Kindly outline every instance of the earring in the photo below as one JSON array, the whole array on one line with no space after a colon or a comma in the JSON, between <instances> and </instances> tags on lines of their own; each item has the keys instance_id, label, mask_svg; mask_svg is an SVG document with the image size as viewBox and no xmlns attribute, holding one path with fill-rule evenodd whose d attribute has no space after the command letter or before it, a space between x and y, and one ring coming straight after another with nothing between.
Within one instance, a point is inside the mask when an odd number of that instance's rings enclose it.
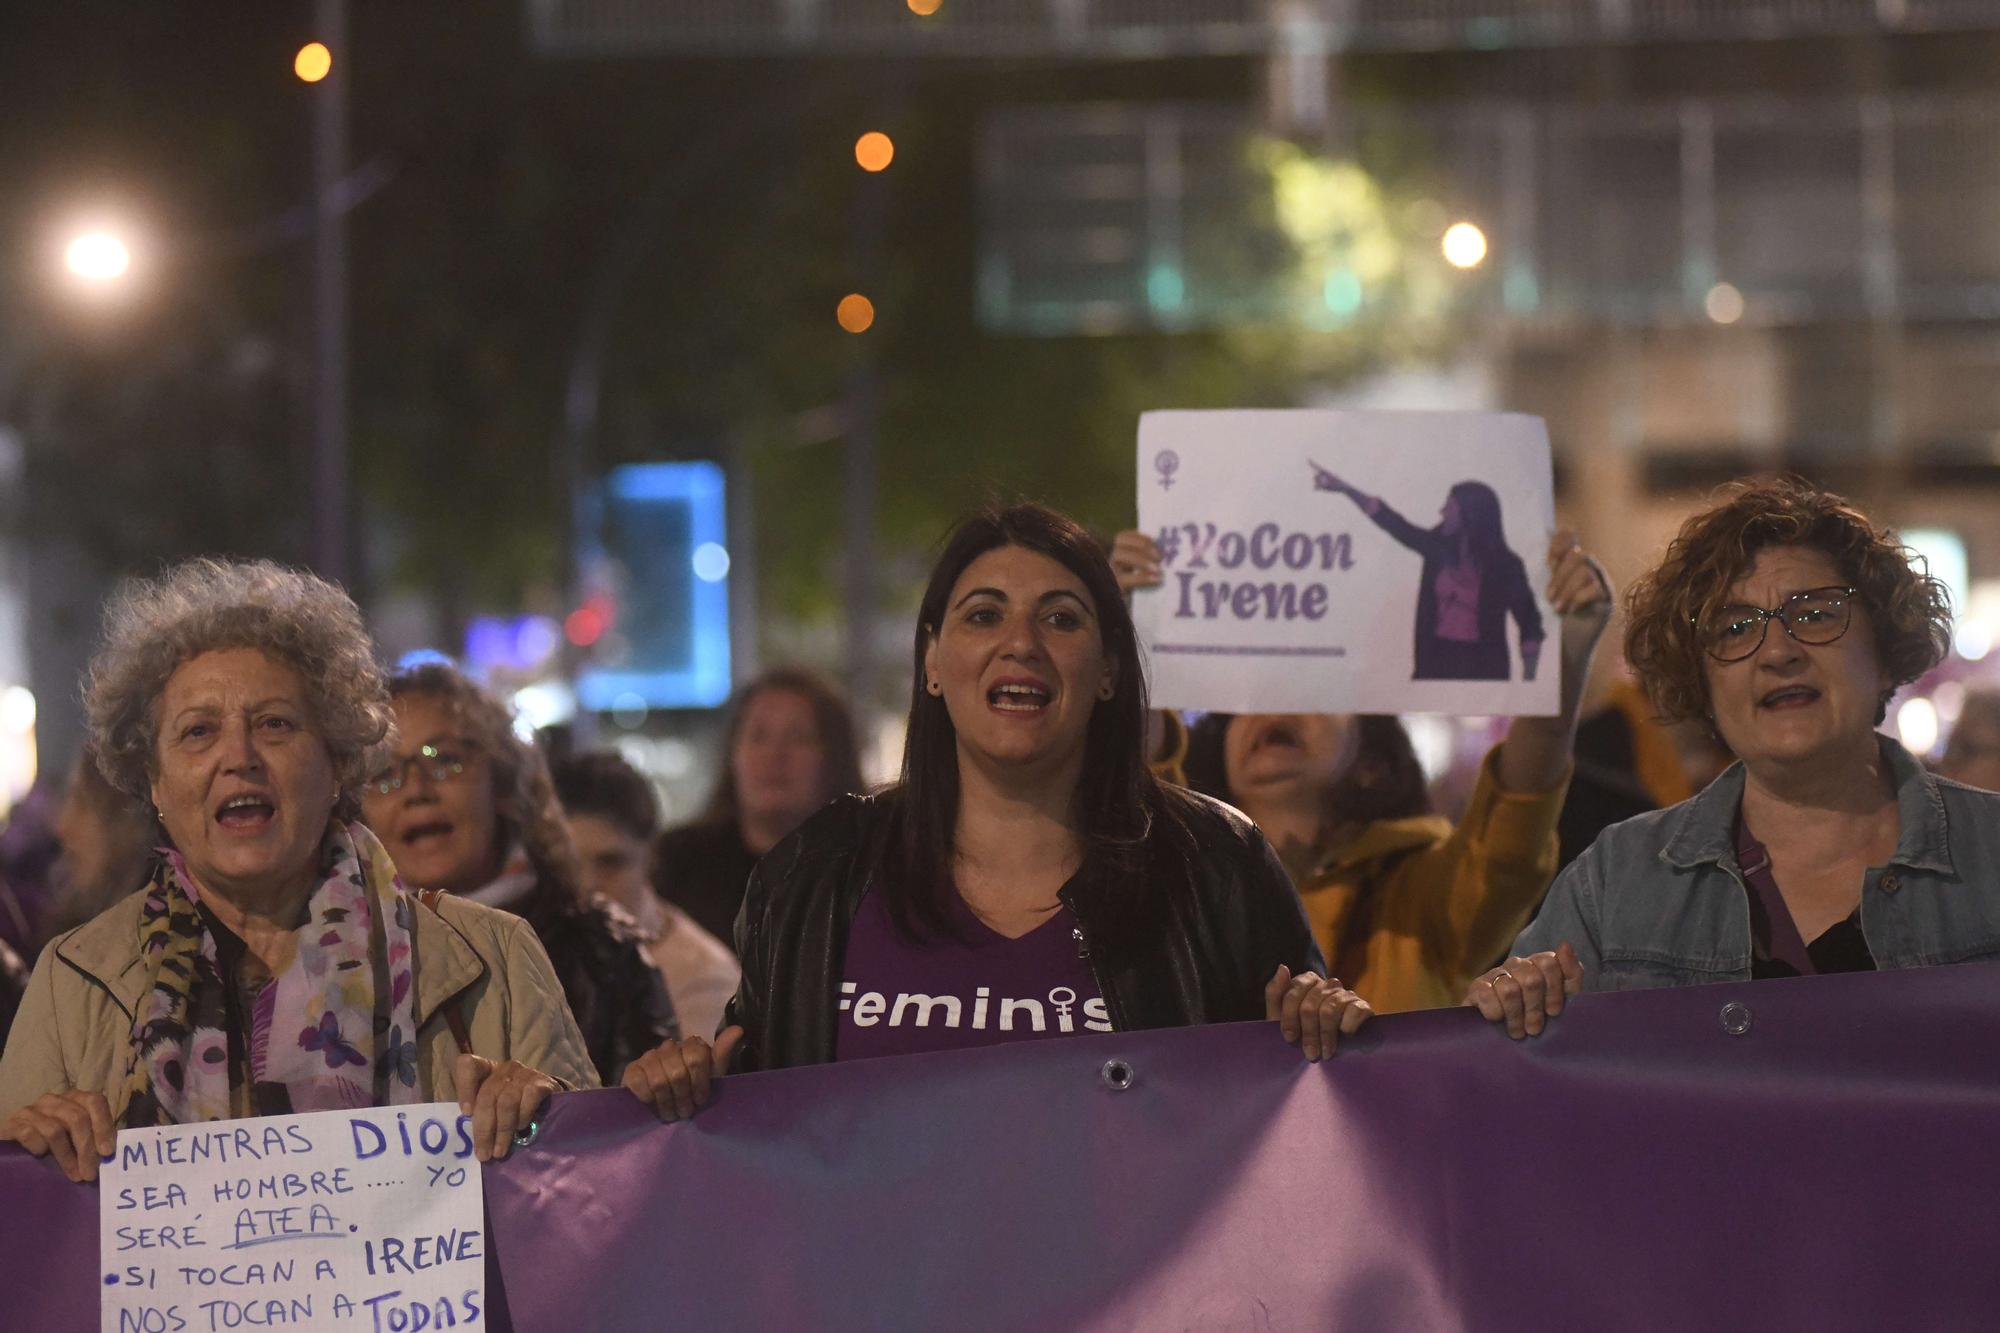
<instances>
[{"instance_id":1,"label":"earring","mask_svg":"<svg viewBox=\"0 0 2000 1333\"><path fill-rule=\"evenodd\" d=\"M929 693L934 696L941 695L941 684L937 679L932 679L927 682L926 687Z\"/></svg>"},{"instance_id":2,"label":"earring","mask_svg":"<svg viewBox=\"0 0 2000 1333\"><path fill-rule=\"evenodd\" d=\"M1107 682L1101 686L1098 695L1101 701L1110 701L1115 695L1116 692L1114 683Z\"/></svg>"}]
</instances>

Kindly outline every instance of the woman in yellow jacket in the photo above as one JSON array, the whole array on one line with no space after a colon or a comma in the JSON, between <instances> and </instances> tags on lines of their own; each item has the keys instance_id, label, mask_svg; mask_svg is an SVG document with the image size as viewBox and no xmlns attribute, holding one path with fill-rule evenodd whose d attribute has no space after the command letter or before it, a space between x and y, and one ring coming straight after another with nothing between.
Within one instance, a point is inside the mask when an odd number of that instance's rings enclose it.
<instances>
[{"instance_id":1,"label":"woman in yellow jacket","mask_svg":"<svg viewBox=\"0 0 2000 1333\"><path fill-rule=\"evenodd\" d=\"M1457 823L1429 812L1423 776L1402 726L1393 716L1208 714L1193 727L1186 748L1186 785L1236 804L1257 823L1287 864L1331 971L1379 1013L1458 1005L1468 984L1500 956L1537 907L1557 868L1556 826L1567 789L1579 703L1595 648L1613 610L1609 580L1572 533L1558 532L1550 543L1547 597L1561 619L1561 704L1557 716L1515 718L1504 741L1485 757L1468 807ZM1113 565L1127 591L1161 581L1157 550L1143 533L1125 532L1114 544Z\"/></svg>"}]
</instances>

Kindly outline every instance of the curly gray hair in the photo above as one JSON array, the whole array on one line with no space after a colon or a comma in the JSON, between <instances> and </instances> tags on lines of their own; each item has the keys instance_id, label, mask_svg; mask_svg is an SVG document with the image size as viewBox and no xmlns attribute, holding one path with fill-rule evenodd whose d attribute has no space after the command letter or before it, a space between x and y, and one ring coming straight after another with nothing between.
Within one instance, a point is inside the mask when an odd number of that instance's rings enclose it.
<instances>
[{"instance_id":1,"label":"curly gray hair","mask_svg":"<svg viewBox=\"0 0 2000 1333\"><path fill-rule=\"evenodd\" d=\"M157 761L158 706L168 679L184 664L207 651L234 648L254 648L295 671L303 682L342 795L336 810L342 819L356 816L373 749L385 738L392 720L385 680L357 605L342 589L316 576L265 560L241 561L202 557L184 561L152 579L126 581L106 605L101 644L88 669L85 697L92 746L101 772L114 787L142 800L148 799Z\"/></svg>"}]
</instances>

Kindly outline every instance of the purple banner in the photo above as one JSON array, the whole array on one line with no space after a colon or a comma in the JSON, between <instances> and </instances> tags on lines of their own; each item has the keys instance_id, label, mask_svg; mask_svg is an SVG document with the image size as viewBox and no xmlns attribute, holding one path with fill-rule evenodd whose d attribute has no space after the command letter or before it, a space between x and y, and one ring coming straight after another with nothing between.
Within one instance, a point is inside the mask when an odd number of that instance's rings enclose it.
<instances>
[{"instance_id":1,"label":"purple banner","mask_svg":"<svg viewBox=\"0 0 2000 1333\"><path fill-rule=\"evenodd\" d=\"M732 1078L695 1122L662 1128L621 1091L559 1098L536 1145L487 1172L492 1327L527 1330L700 1329L1400 1328L1991 1327L1999 1318L2000 964L1580 998L1543 1038L1515 1045L1462 1009L1377 1020L1330 1063L1309 1067L1264 1024L1084 1038ZM96 1193L9 1148L0 1155L0 1316L9 1330L97 1327Z\"/></svg>"}]
</instances>

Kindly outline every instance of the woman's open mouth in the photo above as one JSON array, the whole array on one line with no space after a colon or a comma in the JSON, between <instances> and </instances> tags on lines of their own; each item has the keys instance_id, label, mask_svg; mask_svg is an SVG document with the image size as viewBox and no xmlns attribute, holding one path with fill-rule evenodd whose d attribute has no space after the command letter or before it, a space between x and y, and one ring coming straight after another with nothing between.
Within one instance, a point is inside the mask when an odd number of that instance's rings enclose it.
<instances>
[{"instance_id":1,"label":"woman's open mouth","mask_svg":"<svg viewBox=\"0 0 2000 1333\"><path fill-rule=\"evenodd\" d=\"M399 841L404 847L414 851L423 851L434 847L448 839L456 827L449 820L431 820L408 826L401 831Z\"/></svg>"},{"instance_id":2,"label":"woman's open mouth","mask_svg":"<svg viewBox=\"0 0 2000 1333\"><path fill-rule=\"evenodd\" d=\"M1302 737L1294 724L1286 721L1277 721L1269 724L1257 735L1251 748L1252 754L1267 748L1283 748L1297 751L1304 749Z\"/></svg>"},{"instance_id":3,"label":"woman's open mouth","mask_svg":"<svg viewBox=\"0 0 2000 1333\"><path fill-rule=\"evenodd\" d=\"M246 793L228 799L217 808L214 815L216 823L226 830L242 833L256 832L269 825L275 819L275 802L267 796L255 793Z\"/></svg>"},{"instance_id":4,"label":"woman's open mouth","mask_svg":"<svg viewBox=\"0 0 2000 1333\"><path fill-rule=\"evenodd\" d=\"M1023 682L1007 682L992 687L987 693L988 704L998 712L1032 716L1043 711L1052 703L1052 694L1047 688L1037 683Z\"/></svg>"},{"instance_id":5,"label":"woman's open mouth","mask_svg":"<svg viewBox=\"0 0 2000 1333\"><path fill-rule=\"evenodd\" d=\"M1759 707L1783 710L1807 706L1817 701L1821 696L1820 691L1804 685L1793 685L1771 691L1760 697Z\"/></svg>"}]
</instances>

